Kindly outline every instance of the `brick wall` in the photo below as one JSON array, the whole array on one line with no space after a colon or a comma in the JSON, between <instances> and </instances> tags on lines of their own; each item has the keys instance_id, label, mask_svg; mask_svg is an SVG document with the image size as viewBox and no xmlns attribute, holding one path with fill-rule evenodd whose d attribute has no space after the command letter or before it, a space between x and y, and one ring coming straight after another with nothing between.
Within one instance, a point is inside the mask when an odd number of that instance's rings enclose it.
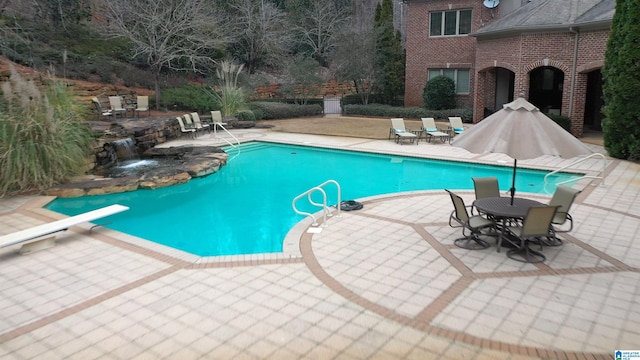
<instances>
[{"instance_id":1,"label":"brick wall","mask_svg":"<svg viewBox=\"0 0 640 360\"><path fill-rule=\"evenodd\" d=\"M523 92L528 99L530 72L538 68L548 66L559 68L564 74L561 115L571 116L573 134L580 137L583 129L588 73L602 67L609 31L603 30L576 33L568 31L564 32L529 34L521 34L509 37L478 40L474 37L468 36L429 38L429 12L453 9L472 9L472 32L500 17L499 8L495 9L492 18L489 10L482 6L482 1L455 0L435 1L410 1L407 22L407 50L405 106L422 106L422 92L427 80L427 69L432 68L471 68L471 94L467 96L458 96L458 106L474 106L474 123L484 119L484 109L496 110L495 97L495 69L501 67L515 73L514 97Z\"/></svg>"},{"instance_id":2,"label":"brick wall","mask_svg":"<svg viewBox=\"0 0 640 360\"><path fill-rule=\"evenodd\" d=\"M423 106L422 96L424 85L427 83L428 68L451 68L470 69L470 89L474 89L475 75L476 39L467 35L448 37L429 37L429 13L433 11L445 11L451 9L459 10L472 9L472 32L495 20L499 14L499 10L494 10L492 19L490 10L482 6L482 1L458 0L450 0L448 1L410 1L407 19L407 50L406 71L405 106ZM473 95L459 95L457 99L459 106L473 106Z\"/></svg>"},{"instance_id":3,"label":"brick wall","mask_svg":"<svg viewBox=\"0 0 640 360\"><path fill-rule=\"evenodd\" d=\"M535 34L525 34L513 37L478 41L477 46L475 67L478 73L486 72L491 75L493 68L500 67L506 68L515 74L514 97L522 92L528 98L530 72L540 67L547 66L554 67L564 72L564 78L561 114L570 117L572 121L572 134L582 136L588 72L602 68L609 31L596 31L577 34L570 32ZM492 109L492 100L488 93L493 87L490 76L484 76L485 82L476 86L475 93L484 92L488 94L481 100L477 98L474 102L474 122L480 121L483 117L483 112L485 107ZM577 49L574 73L574 54L577 41Z\"/></svg>"}]
</instances>

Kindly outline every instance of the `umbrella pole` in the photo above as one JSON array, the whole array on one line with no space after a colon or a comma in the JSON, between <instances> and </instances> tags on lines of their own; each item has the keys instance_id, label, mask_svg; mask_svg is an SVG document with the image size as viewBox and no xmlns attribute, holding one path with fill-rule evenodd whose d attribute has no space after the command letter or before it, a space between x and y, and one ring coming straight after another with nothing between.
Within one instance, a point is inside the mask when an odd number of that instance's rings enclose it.
<instances>
[{"instance_id":1,"label":"umbrella pole","mask_svg":"<svg viewBox=\"0 0 640 360\"><path fill-rule=\"evenodd\" d=\"M516 174L517 164L517 159L514 159L513 173L512 180L512 186L510 190L511 196L511 201L510 203L512 207L514 203L515 189Z\"/></svg>"}]
</instances>

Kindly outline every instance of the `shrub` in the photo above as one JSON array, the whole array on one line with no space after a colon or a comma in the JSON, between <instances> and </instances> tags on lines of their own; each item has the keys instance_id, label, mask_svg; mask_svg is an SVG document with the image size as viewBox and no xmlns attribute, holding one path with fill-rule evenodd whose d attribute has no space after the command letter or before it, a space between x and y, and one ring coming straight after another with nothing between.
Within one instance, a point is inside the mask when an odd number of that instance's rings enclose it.
<instances>
[{"instance_id":1,"label":"shrub","mask_svg":"<svg viewBox=\"0 0 640 360\"><path fill-rule=\"evenodd\" d=\"M206 91L204 86L189 83L179 87L163 89L161 91L161 106L170 110L198 111L196 112L206 113L212 110L219 110L220 107L211 95Z\"/></svg>"},{"instance_id":2,"label":"shrub","mask_svg":"<svg viewBox=\"0 0 640 360\"><path fill-rule=\"evenodd\" d=\"M310 105L300 105L271 102L265 102L261 101L259 102L250 102L248 107L256 114L260 113L261 115L259 119L269 120L302 117L307 116L322 115L322 107L316 104Z\"/></svg>"},{"instance_id":3,"label":"shrub","mask_svg":"<svg viewBox=\"0 0 640 360\"><path fill-rule=\"evenodd\" d=\"M605 104L603 111L605 117L602 122L605 148L610 156L617 158L637 161L640 160L640 104L638 100L640 96L640 48L638 44L640 40L640 24L637 20L640 16L640 5L637 1L625 0L616 1L616 10L613 18L602 70L603 82L603 96Z\"/></svg>"},{"instance_id":4,"label":"shrub","mask_svg":"<svg viewBox=\"0 0 640 360\"><path fill-rule=\"evenodd\" d=\"M456 107L456 102L455 83L451 78L441 75L433 78L426 83L423 92L423 96L424 106L428 109L442 110L445 109L452 109Z\"/></svg>"},{"instance_id":5,"label":"shrub","mask_svg":"<svg viewBox=\"0 0 640 360\"><path fill-rule=\"evenodd\" d=\"M93 140L90 129L82 120L86 115L69 89L62 83L54 82L49 85L46 94L42 94L32 81L26 81L11 67L10 81L2 84L3 100L0 104L0 174L0 196L10 193L45 189L65 180L70 176L81 173Z\"/></svg>"},{"instance_id":6,"label":"shrub","mask_svg":"<svg viewBox=\"0 0 640 360\"><path fill-rule=\"evenodd\" d=\"M368 104L385 104L393 106L403 106L404 102L403 98L399 98L391 100L391 104L389 104L389 101L385 101L384 97L379 94L370 94L368 98ZM361 96L358 94L351 94L345 95L342 99L342 106L346 105L353 104L363 105Z\"/></svg>"},{"instance_id":7,"label":"shrub","mask_svg":"<svg viewBox=\"0 0 640 360\"><path fill-rule=\"evenodd\" d=\"M253 111L249 110L239 110L235 115L235 116L237 120L246 121L255 121L256 117Z\"/></svg>"},{"instance_id":8,"label":"shrub","mask_svg":"<svg viewBox=\"0 0 640 360\"><path fill-rule=\"evenodd\" d=\"M571 121L569 117L559 115L549 114L544 114L551 119L566 130L567 131L571 133Z\"/></svg>"},{"instance_id":9,"label":"shrub","mask_svg":"<svg viewBox=\"0 0 640 360\"><path fill-rule=\"evenodd\" d=\"M351 115L372 116L381 117L398 117L418 119L422 117L432 117L437 120L446 120L452 116L458 116L462 118L464 123L471 123L473 120L473 108L466 108L442 110L431 110L418 107L398 107L394 106L377 104L365 105L352 105L344 105L344 115Z\"/></svg>"}]
</instances>

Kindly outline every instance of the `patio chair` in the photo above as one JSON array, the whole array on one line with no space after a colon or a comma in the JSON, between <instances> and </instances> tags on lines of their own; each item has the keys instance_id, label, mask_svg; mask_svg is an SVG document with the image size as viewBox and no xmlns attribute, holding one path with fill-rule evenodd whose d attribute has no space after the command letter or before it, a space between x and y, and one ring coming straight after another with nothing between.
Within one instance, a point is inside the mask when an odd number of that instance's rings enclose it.
<instances>
[{"instance_id":1,"label":"patio chair","mask_svg":"<svg viewBox=\"0 0 640 360\"><path fill-rule=\"evenodd\" d=\"M183 115L185 122L185 126L186 124L187 128L192 128L196 130L196 133L198 129L196 127L192 119L190 114L185 114Z\"/></svg>"},{"instance_id":2,"label":"patio chair","mask_svg":"<svg viewBox=\"0 0 640 360\"><path fill-rule=\"evenodd\" d=\"M499 183L497 177L476 177L471 179L474 184L475 196L476 200L479 199L493 197L500 197ZM472 207L472 213L474 213L474 207Z\"/></svg>"},{"instance_id":3,"label":"patio chair","mask_svg":"<svg viewBox=\"0 0 640 360\"><path fill-rule=\"evenodd\" d=\"M511 259L522 262L533 263L543 262L546 258L542 253L531 249L529 245L532 242L538 242L542 238L546 238L549 234L551 223L558 209L558 206L534 206L529 209L526 216L523 221L522 225L508 226L506 230L512 236L520 240L520 244L517 248L507 251L507 256Z\"/></svg>"},{"instance_id":4,"label":"patio chair","mask_svg":"<svg viewBox=\"0 0 640 360\"><path fill-rule=\"evenodd\" d=\"M450 215L449 224L452 228L461 227L464 229L462 231L463 237L454 240L454 244L459 247L471 250L478 250L490 247L489 243L478 236L482 235L481 230L490 228L494 230L493 235L497 234L495 222L482 216L478 215L469 216L467 209L463 200L460 196L450 191L445 189L449 194L455 209ZM470 234L466 234L466 230L470 230Z\"/></svg>"},{"instance_id":5,"label":"patio chair","mask_svg":"<svg viewBox=\"0 0 640 360\"><path fill-rule=\"evenodd\" d=\"M137 101L135 110L136 118L138 113L147 112L149 117L150 115L149 99L148 96L137 96Z\"/></svg>"},{"instance_id":6,"label":"patio chair","mask_svg":"<svg viewBox=\"0 0 640 360\"><path fill-rule=\"evenodd\" d=\"M474 186L476 200L477 199L492 197L500 197L499 183L497 177L476 177L472 179Z\"/></svg>"},{"instance_id":7,"label":"patio chair","mask_svg":"<svg viewBox=\"0 0 640 360\"><path fill-rule=\"evenodd\" d=\"M443 143L449 139L449 134L439 131L435 123L434 118L421 118L422 122L422 131L425 135L428 142L431 142L431 138L439 138L441 141Z\"/></svg>"},{"instance_id":8,"label":"patio chair","mask_svg":"<svg viewBox=\"0 0 640 360\"><path fill-rule=\"evenodd\" d=\"M228 124L224 122L223 121L221 111L211 111L211 123L213 126L214 133L214 137L217 137L217 131L218 127L223 128Z\"/></svg>"},{"instance_id":9,"label":"patio chair","mask_svg":"<svg viewBox=\"0 0 640 360\"><path fill-rule=\"evenodd\" d=\"M416 141L417 135L412 132L407 130L405 126L403 118L391 118L392 125L389 131L389 140L394 135L395 142L402 144L402 140L408 140L412 145Z\"/></svg>"},{"instance_id":10,"label":"patio chair","mask_svg":"<svg viewBox=\"0 0 640 360\"><path fill-rule=\"evenodd\" d=\"M100 102L97 97L93 97L92 100L92 104L94 105L96 112L97 117L96 120L100 120L101 116L107 116L107 117L112 115L112 111L103 109Z\"/></svg>"},{"instance_id":11,"label":"patio chair","mask_svg":"<svg viewBox=\"0 0 640 360\"><path fill-rule=\"evenodd\" d=\"M177 119L180 126L181 132L183 135L186 134L190 134L191 137L194 138L196 137L196 130L195 128L186 126L182 118L182 117L179 116L175 118Z\"/></svg>"},{"instance_id":12,"label":"patio chair","mask_svg":"<svg viewBox=\"0 0 640 360\"><path fill-rule=\"evenodd\" d=\"M448 117L450 125L450 132L451 130L454 135L460 134L464 132L464 126L461 117Z\"/></svg>"},{"instance_id":13,"label":"patio chair","mask_svg":"<svg viewBox=\"0 0 640 360\"><path fill-rule=\"evenodd\" d=\"M558 246L563 244L562 240L555 235L558 233L566 233L572 231L573 227L573 217L568 213L576 197L582 191L563 185L558 185L549 203L549 206L558 206L558 210L553 218L550 230L551 231L550 235L546 241L543 241L543 244L549 246ZM568 222L570 227L560 229L559 226L563 225Z\"/></svg>"},{"instance_id":14,"label":"patio chair","mask_svg":"<svg viewBox=\"0 0 640 360\"><path fill-rule=\"evenodd\" d=\"M114 117L117 117L118 114L126 114L126 110L122 105L122 98L119 96L109 96L109 101L112 113L113 113Z\"/></svg>"},{"instance_id":15,"label":"patio chair","mask_svg":"<svg viewBox=\"0 0 640 360\"><path fill-rule=\"evenodd\" d=\"M203 123L200 119L198 112L194 112L190 114L194 124L196 131L201 130L206 130L210 133L211 132L209 124Z\"/></svg>"}]
</instances>

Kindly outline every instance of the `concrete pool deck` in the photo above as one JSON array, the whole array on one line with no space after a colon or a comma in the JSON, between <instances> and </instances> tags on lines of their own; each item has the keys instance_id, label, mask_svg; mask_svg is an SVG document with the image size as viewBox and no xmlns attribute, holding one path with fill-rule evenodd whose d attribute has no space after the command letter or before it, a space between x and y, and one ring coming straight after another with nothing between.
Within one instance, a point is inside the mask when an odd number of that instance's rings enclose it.
<instances>
[{"instance_id":1,"label":"concrete pool deck","mask_svg":"<svg viewBox=\"0 0 640 360\"><path fill-rule=\"evenodd\" d=\"M541 264L523 264L509 259L494 247L480 251L468 251L451 245L461 230L449 228L447 221L453 205L445 191L422 191L361 199L365 208L330 218L321 233L306 232L311 222L305 219L288 234L284 253L212 258L196 257L101 227L90 232L88 223L58 235L56 247L28 255L19 255L15 247L0 249L0 359L195 359L206 358L267 359L611 359L616 349L640 349L640 241L640 164L608 159L606 182L582 180L574 186L583 190L571 211L576 225L561 247L543 249L548 260ZM251 129L232 132L243 141L259 140L508 165L512 160L500 154L475 155L446 144L397 145L392 141L282 133ZM57 219L63 216L41 208L50 198L39 196L22 196L0 199L0 235ZM573 161L547 157L518 162L521 167L556 169ZM184 143L221 144L221 133L166 143L165 147ZM569 170L598 174L603 163L596 159L573 166ZM519 192L519 195L546 202L550 196ZM473 191L457 191L471 204ZM596 151L604 151L599 145L589 145Z\"/></svg>"}]
</instances>

